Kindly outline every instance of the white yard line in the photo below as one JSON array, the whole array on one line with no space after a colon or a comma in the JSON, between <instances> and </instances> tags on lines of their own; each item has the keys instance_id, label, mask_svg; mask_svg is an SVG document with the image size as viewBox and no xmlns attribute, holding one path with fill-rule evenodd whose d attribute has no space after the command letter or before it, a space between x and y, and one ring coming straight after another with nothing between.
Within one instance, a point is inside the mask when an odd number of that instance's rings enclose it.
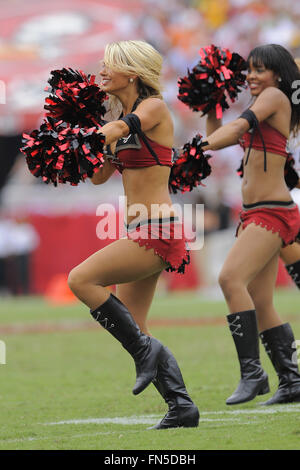
<instances>
[{"instance_id":1,"label":"white yard line","mask_svg":"<svg viewBox=\"0 0 300 470\"><path fill-rule=\"evenodd\" d=\"M45 426L68 424L119 424L123 425L146 424L156 424L159 418L162 418L162 415L143 415L139 416L121 417L108 418L110 417L104 418L98 418L76 419L60 421L56 422L44 423Z\"/></svg>"},{"instance_id":2,"label":"white yard line","mask_svg":"<svg viewBox=\"0 0 300 470\"><path fill-rule=\"evenodd\" d=\"M201 418L204 416L211 416L230 415L234 416L251 415L259 415L283 413L300 413L300 404L292 404L288 405L282 405L270 407L261 407L253 409L240 409L230 410L208 411L200 411L200 421L225 421L234 420L237 418L224 418L220 419L216 418ZM155 424L163 415L142 415L138 416L134 415L127 417L110 417L96 418L76 419L45 423L42 423L47 426L69 424L113 424L124 425L147 424Z\"/></svg>"},{"instance_id":3,"label":"white yard line","mask_svg":"<svg viewBox=\"0 0 300 470\"><path fill-rule=\"evenodd\" d=\"M289 404L287 405L281 405L270 407L261 407L253 409L238 409L230 410L200 411L200 417L199 428L201 431L201 423L213 424L217 426L225 426L231 422L238 424L257 424L257 418L262 415L281 413L291 413L300 414L300 404ZM150 414L152 415L135 415L127 417L114 417L96 418L76 419L59 421L55 422L39 423L44 426L66 425L81 424L100 424L98 425L108 424L125 425L125 426L138 424L147 425L152 425L157 423L164 416L162 415ZM107 431L82 434L76 434L69 436L56 436L56 439L67 439L67 440L86 437L118 434L120 430L114 431ZM53 440L53 436L43 436L39 437L29 437L10 439L0 439L0 442L7 444L46 440ZM140 432L140 430L126 430L126 432ZM251 414L251 422L246 418Z\"/></svg>"},{"instance_id":4,"label":"white yard line","mask_svg":"<svg viewBox=\"0 0 300 470\"><path fill-rule=\"evenodd\" d=\"M144 417L136 417L110 418L100 419L94 418L83 420L77 420L63 421L55 423L44 423L45 425L68 424L105 424L110 423L127 425L134 424L155 424L163 417L159 415L154 419L155 415L149 415ZM113 431L75 434L71 436L63 434L62 436L56 435L55 440L61 439L68 440L86 437L95 437L99 436L119 434L120 430ZM248 424L256 424L254 421L250 422L242 420L238 418L213 418L215 419L204 418L199 422L205 422L214 423L215 426L226 426L228 422L232 422L239 423L243 425ZM53 436L44 436L38 437L29 437L10 439L0 439L0 443L7 444L20 443L38 441L45 441L49 440L53 441ZM138 430L126 430L126 433L138 433L141 431L137 429ZM149 417L153 416L153 418Z\"/></svg>"},{"instance_id":5,"label":"white yard line","mask_svg":"<svg viewBox=\"0 0 300 470\"><path fill-rule=\"evenodd\" d=\"M147 416L142 416L138 417L136 416L126 417L104 418L100 418L78 419L46 423L43 424L46 426L60 425L67 424L112 424L125 425L148 424L156 424L161 418L162 420L163 415L158 415L155 417ZM241 422L240 418L200 418L200 422L229 422L227 421Z\"/></svg>"}]
</instances>

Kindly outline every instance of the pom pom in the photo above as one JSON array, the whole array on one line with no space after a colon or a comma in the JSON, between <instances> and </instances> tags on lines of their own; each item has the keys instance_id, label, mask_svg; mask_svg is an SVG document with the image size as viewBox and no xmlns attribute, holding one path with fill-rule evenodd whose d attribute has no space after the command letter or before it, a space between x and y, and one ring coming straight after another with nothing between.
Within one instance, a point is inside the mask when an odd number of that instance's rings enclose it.
<instances>
[{"instance_id":1,"label":"pom pom","mask_svg":"<svg viewBox=\"0 0 300 470\"><path fill-rule=\"evenodd\" d=\"M169 188L170 192L177 193L178 190L183 193L187 191L191 191L200 184L203 179L210 175L211 169L208 159L211 158L211 155L205 155L202 149L203 143L201 134L198 134L193 138L191 143L186 143L183 147L182 151L172 166L169 181Z\"/></svg>"},{"instance_id":2,"label":"pom pom","mask_svg":"<svg viewBox=\"0 0 300 470\"><path fill-rule=\"evenodd\" d=\"M243 178L244 171L243 164L243 159L241 159L240 167L236 170L237 174L242 178Z\"/></svg>"},{"instance_id":3,"label":"pom pom","mask_svg":"<svg viewBox=\"0 0 300 470\"><path fill-rule=\"evenodd\" d=\"M26 155L26 161L29 169L32 174L37 177L41 177L45 183L53 183L55 187L59 183L68 183L75 185L93 175L104 164L103 149L105 141L105 135L96 132L98 128L94 127L89 128L71 127L62 121L57 121L49 118L42 123L39 130L32 131L29 135L23 134L23 146L20 150Z\"/></svg>"},{"instance_id":4,"label":"pom pom","mask_svg":"<svg viewBox=\"0 0 300 470\"><path fill-rule=\"evenodd\" d=\"M284 176L287 187L288 185L289 190L291 190L296 187L299 181L299 176L297 172L295 171L294 167L295 161L292 156L290 153L286 161L284 169Z\"/></svg>"},{"instance_id":5,"label":"pom pom","mask_svg":"<svg viewBox=\"0 0 300 470\"><path fill-rule=\"evenodd\" d=\"M86 75L81 71L64 68L60 70L55 70L51 72L52 77L48 81L51 87L46 87L45 91L50 91L50 95L45 99L46 103L44 107L47 111L46 116L54 119L61 120L71 124L71 126L78 125L81 127L91 127L103 123L103 115L107 112L103 104L108 97L105 92L101 91L99 87L95 82L95 76Z\"/></svg>"},{"instance_id":6,"label":"pom pom","mask_svg":"<svg viewBox=\"0 0 300 470\"><path fill-rule=\"evenodd\" d=\"M226 92L233 103L242 88L246 88L246 76L241 72L247 69L247 63L238 53L232 53L227 49L222 49L212 45L199 50L201 58L193 68L191 72L188 69L188 75L178 80L179 92L177 97L194 111L202 111L202 116L208 113L210 110L215 109L217 118L220 119L223 111L230 108L226 96Z\"/></svg>"}]
</instances>

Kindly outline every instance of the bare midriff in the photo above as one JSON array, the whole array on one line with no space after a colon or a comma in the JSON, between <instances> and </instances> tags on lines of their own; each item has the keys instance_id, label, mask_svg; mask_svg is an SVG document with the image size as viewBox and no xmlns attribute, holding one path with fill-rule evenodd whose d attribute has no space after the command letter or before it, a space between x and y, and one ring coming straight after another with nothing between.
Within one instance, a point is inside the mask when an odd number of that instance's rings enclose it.
<instances>
[{"instance_id":1,"label":"bare midriff","mask_svg":"<svg viewBox=\"0 0 300 470\"><path fill-rule=\"evenodd\" d=\"M138 217L142 220L175 216L176 214L173 209L168 187L170 168L166 166L161 166L155 165L155 166L144 168L124 169L122 173L124 192L127 199L127 208L125 208L127 217L127 223Z\"/></svg>"},{"instance_id":2,"label":"bare midriff","mask_svg":"<svg viewBox=\"0 0 300 470\"><path fill-rule=\"evenodd\" d=\"M267 172L264 171L264 153L259 150L251 149L247 165L245 165L245 161L248 150L246 147L244 159L244 168L242 188L243 204L251 204L262 201L290 201L291 197L288 189L285 183L284 177L284 169L286 158L280 155L268 152L267 153Z\"/></svg>"}]
</instances>

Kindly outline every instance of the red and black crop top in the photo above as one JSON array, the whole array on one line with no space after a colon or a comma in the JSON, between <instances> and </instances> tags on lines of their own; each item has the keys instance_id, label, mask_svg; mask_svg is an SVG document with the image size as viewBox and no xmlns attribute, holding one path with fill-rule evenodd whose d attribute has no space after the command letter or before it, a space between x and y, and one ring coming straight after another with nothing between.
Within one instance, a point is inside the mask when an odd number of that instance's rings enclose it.
<instances>
[{"instance_id":1,"label":"red and black crop top","mask_svg":"<svg viewBox=\"0 0 300 470\"><path fill-rule=\"evenodd\" d=\"M155 155L155 156L150 151L148 147L142 139L136 134L129 134L128 136L118 140L115 151L115 155L109 157L113 166L114 164L121 174L124 168L143 168L158 165L172 167L172 156L173 152L171 148L162 145L146 137L148 143Z\"/></svg>"},{"instance_id":2,"label":"red and black crop top","mask_svg":"<svg viewBox=\"0 0 300 470\"><path fill-rule=\"evenodd\" d=\"M264 121L259 123L253 111L247 109L240 117L244 118L250 123L250 130L244 134L240 140L240 144L244 150L248 147L248 152L245 163L247 165L251 149L253 148L264 152L264 171L267 171L267 163L266 152L268 151L272 153L278 154L286 158L289 158L288 143L288 139L276 129Z\"/></svg>"},{"instance_id":3,"label":"red and black crop top","mask_svg":"<svg viewBox=\"0 0 300 470\"><path fill-rule=\"evenodd\" d=\"M266 151L277 154L281 155L287 158L289 154L287 145L288 139L282 134L277 130L265 122L260 122L259 124L260 130L264 140L265 144ZM255 133L254 134L252 144L252 148L263 151L264 149L263 144L259 135L258 131L255 129L251 131ZM251 139L252 135L249 131L243 135L240 141L241 145L244 149L250 146Z\"/></svg>"}]
</instances>

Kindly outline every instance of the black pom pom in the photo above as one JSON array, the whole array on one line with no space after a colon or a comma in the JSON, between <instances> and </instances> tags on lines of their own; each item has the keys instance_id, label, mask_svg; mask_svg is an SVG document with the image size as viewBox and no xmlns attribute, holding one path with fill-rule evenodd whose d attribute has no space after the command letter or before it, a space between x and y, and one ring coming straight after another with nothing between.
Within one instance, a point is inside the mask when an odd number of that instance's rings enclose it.
<instances>
[{"instance_id":1,"label":"black pom pom","mask_svg":"<svg viewBox=\"0 0 300 470\"><path fill-rule=\"evenodd\" d=\"M299 181L299 176L297 172L295 171L294 167L295 161L292 156L291 154L286 160L286 161L284 169L284 176L287 187L288 185L289 190L291 190L296 187Z\"/></svg>"},{"instance_id":2,"label":"black pom pom","mask_svg":"<svg viewBox=\"0 0 300 470\"><path fill-rule=\"evenodd\" d=\"M247 63L238 53L232 53L227 49L222 49L213 45L199 50L201 59L185 77L179 78L178 83L179 88L178 99L187 105L194 111L202 111L202 115L207 114L210 110L215 109L217 118L221 118L223 111L230 108L226 96L226 92L233 103L242 88L246 88L246 77L242 72L247 69Z\"/></svg>"},{"instance_id":3,"label":"black pom pom","mask_svg":"<svg viewBox=\"0 0 300 470\"><path fill-rule=\"evenodd\" d=\"M202 180L211 174L211 168L208 160L212 156L204 154L202 149L203 143L202 135L198 134L193 138L191 143L189 142L184 145L182 151L179 156L175 161L171 169L169 180L169 188L170 192L177 193L178 190L183 193L187 191L191 191L200 184Z\"/></svg>"},{"instance_id":4,"label":"black pom pom","mask_svg":"<svg viewBox=\"0 0 300 470\"><path fill-rule=\"evenodd\" d=\"M242 158L241 161L240 166L236 171L237 173L242 179L244 174L243 160Z\"/></svg>"},{"instance_id":5,"label":"black pom pom","mask_svg":"<svg viewBox=\"0 0 300 470\"><path fill-rule=\"evenodd\" d=\"M48 117L43 123L38 130L33 131L28 135L23 133L23 146L20 150L26 155L26 161L29 169L32 174L37 177L41 177L45 183L53 183L56 187L58 183L68 183L75 185L93 175L104 164L104 152L105 136L97 131L97 127L85 128L81 128L78 126L72 127L62 121L57 121Z\"/></svg>"},{"instance_id":6,"label":"black pom pom","mask_svg":"<svg viewBox=\"0 0 300 470\"><path fill-rule=\"evenodd\" d=\"M95 76L86 75L81 71L64 68L60 70L55 70L51 72L52 76L48 81L51 86L46 88L46 91L50 91L50 95L46 99L46 104L44 107L47 111L46 116L51 117L58 120L62 120L72 125L78 125L81 127L91 127L103 123L103 115L107 112L103 104L108 97L105 92L101 91L99 87L95 82Z\"/></svg>"}]
</instances>

